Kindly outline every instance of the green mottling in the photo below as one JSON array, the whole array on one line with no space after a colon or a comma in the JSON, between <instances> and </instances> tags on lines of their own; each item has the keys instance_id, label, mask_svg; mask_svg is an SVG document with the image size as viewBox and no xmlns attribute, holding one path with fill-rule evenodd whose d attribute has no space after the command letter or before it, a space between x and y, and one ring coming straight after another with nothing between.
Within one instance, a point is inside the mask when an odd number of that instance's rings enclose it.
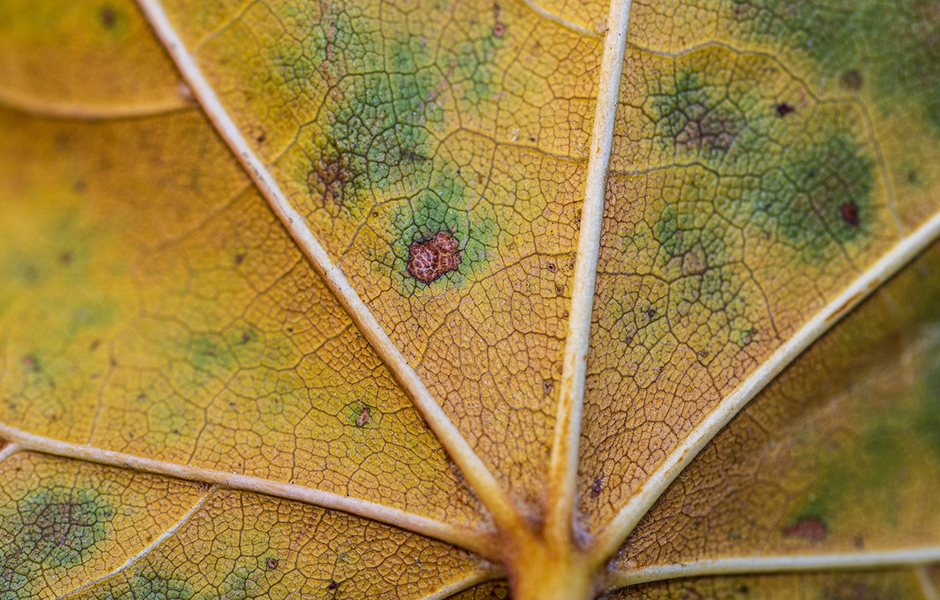
<instances>
[{"instance_id":1,"label":"green mottling","mask_svg":"<svg viewBox=\"0 0 940 600\"><path fill-rule=\"evenodd\" d=\"M746 125L746 119L742 113L727 101L726 90L707 87L699 74L693 71L682 71L663 93L651 96L654 121L656 125L656 135L666 151L681 150L705 155L724 154L728 151Z\"/></svg>"},{"instance_id":2,"label":"green mottling","mask_svg":"<svg viewBox=\"0 0 940 600\"><path fill-rule=\"evenodd\" d=\"M128 578L105 589L95 590L90 596L98 600L196 600L197 596L193 591L191 586L183 579L147 567Z\"/></svg>"},{"instance_id":3,"label":"green mottling","mask_svg":"<svg viewBox=\"0 0 940 600\"><path fill-rule=\"evenodd\" d=\"M216 335L205 335L201 334L191 337L188 357L191 364L198 369L209 371L221 370L230 370L236 367L236 357L229 344L224 337Z\"/></svg>"},{"instance_id":4,"label":"green mottling","mask_svg":"<svg viewBox=\"0 0 940 600\"><path fill-rule=\"evenodd\" d=\"M464 285L473 272L487 263L495 249L496 239L499 231L495 214L488 204L478 203L474 206L468 206L464 182L459 175L447 167L434 173L430 185L412 201L400 203L393 211L391 219L391 233L395 241L393 249L394 253L395 272L400 274L399 291L406 296L426 287L408 275L406 267L409 256L409 248L413 242L431 239L440 231L450 232L457 240L460 253L459 270L447 274L429 285L433 287L446 284L458 286Z\"/></svg>"},{"instance_id":5,"label":"green mottling","mask_svg":"<svg viewBox=\"0 0 940 600\"><path fill-rule=\"evenodd\" d=\"M803 55L816 65L832 90L846 94L862 93L878 100L878 110L888 114L900 114L913 109L940 135L940 69L935 68L940 61L940 6L934 0L899 0L895 2L859 2L855 0L830 0L824 4L783 0L729 0L729 23L746 38L774 42L784 49Z\"/></svg>"},{"instance_id":6,"label":"green mottling","mask_svg":"<svg viewBox=\"0 0 940 600\"><path fill-rule=\"evenodd\" d=\"M93 555L95 548L106 540L110 533L109 525L114 515L114 508L93 489L64 489L41 488L31 492L19 501L0 509L0 581L7 583L0 591L0 600L9 600L29 596L33 587L57 573L76 567Z\"/></svg>"}]
</instances>

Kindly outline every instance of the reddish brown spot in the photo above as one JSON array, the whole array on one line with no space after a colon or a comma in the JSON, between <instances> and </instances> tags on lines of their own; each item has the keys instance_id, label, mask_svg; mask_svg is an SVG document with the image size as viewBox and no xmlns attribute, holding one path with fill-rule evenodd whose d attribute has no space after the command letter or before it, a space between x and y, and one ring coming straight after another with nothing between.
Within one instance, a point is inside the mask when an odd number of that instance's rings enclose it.
<instances>
[{"instance_id":1,"label":"reddish brown spot","mask_svg":"<svg viewBox=\"0 0 940 600\"><path fill-rule=\"evenodd\" d=\"M321 158L313 164L313 168L308 177L308 184L312 192L323 197L324 202L344 206L347 185L351 180L344 160L338 155L332 155Z\"/></svg>"},{"instance_id":2,"label":"reddish brown spot","mask_svg":"<svg viewBox=\"0 0 940 600\"><path fill-rule=\"evenodd\" d=\"M795 108L790 105L786 103L781 103L775 106L776 113L780 117L784 117L790 114L795 111Z\"/></svg>"},{"instance_id":3,"label":"reddish brown spot","mask_svg":"<svg viewBox=\"0 0 940 600\"><path fill-rule=\"evenodd\" d=\"M844 222L851 227L859 227L859 214L857 205L854 202L850 201L841 205L841 215Z\"/></svg>"},{"instance_id":4,"label":"reddish brown spot","mask_svg":"<svg viewBox=\"0 0 940 600\"><path fill-rule=\"evenodd\" d=\"M650 309L647 310L646 313L649 318L652 318L656 313L655 309L650 308Z\"/></svg>"},{"instance_id":5,"label":"reddish brown spot","mask_svg":"<svg viewBox=\"0 0 940 600\"><path fill-rule=\"evenodd\" d=\"M557 267L554 261L548 261L547 266L548 270L553 273L557 272Z\"/></svg>"},{"instance_id":6,"label":"reddish brown spot","mask_svg":"<svg viewBox=\"0 0 940 600\"><path fill-rule=\"evenodd\" d=\"M564 289L565 289L563 284L556 284L555 288L556 290L556 295L561 296L564 294Z\"/></svg>"},{"instance_id":7,"label":"reddish brown spot","mask_svg":"<svg viewBox=\"0 0 940 600\"><path fill-rule=\"evenodd\" d=\"M409 249L409 259L407 265L408 272L416 279L425 284L429 284L444 274L458 269L460 261L460 255L458 251L458 241L451 233L442 231L429 240L413 242Z\"/></svg>"},{"instance_id":8,"label":"reddish brown spot","mask_svg":"<svg viewBox=\"0 0 940 600\"><path fill-rule=\"evenodd\" d=\"M603 477L596 477L593 482L591 493L592 497L597 497L601 493L604 488L604 481Z\"/></svg>"},{"instance_id":9,"label":"reddish brown spot","mask_svg":"<svg viewBox=\"0 0 940 600\"><path fill-rule=\"evenodd\" d=\"M497 22L493 28L493 34L497 37L501 37L505 34L506 28L504 24Z\"/></svg>"},{"instance_id":10,"label":"reddish brown spot","mask_svg":"<svg viewBox=\"0 0 940 600\"><path fill-rule=\"evenodd\" d=\"M102 25L106 28L111 29L114 25L116 20L116 16L114 10L110 6L105 6L100 10L99 15L100 21Z\"/></svg>"},{"instance_id":11,"label":"reddish brown spot","mask_svg":"<svg viewBox=\"0 0 940 600\"><path fill-rule=\"evenodd\" d=\"M361 411L355 422L357 427L363 427L369 423L371 419L371 415L369 407L364 407Z\"/></svg>"},{"instance_id":12,"label":"reddish brown spot","mask_svg":"<svg viewBox=\"0 0 940 600\"><path fill-rule=\"evenodd\" d=\"M864 81L861 72L856 69L852 69L843 73L840 78L840 83L845 88L854 91L858 91L863 87Z\"/></svg>"},{"instance_id":13,"label":"reddish brown spot","mask_svg":"<svg viewBox=\"0 0 940 600\"><path fill-rule=\"evenodd\" d=\"M335 581L333 581L331 580L327 587L331 590L338 588L339 584Z\"/></svg>"},{"instance_id":14,"label":"reddish brown spot","mask_svg":"<svg viewBox=\"0 0 940 600\"><path fill-rule=\"evenodd\" d=\"M554 386L554 381L550 379L545 379L547 380L543 380L543 390L546 396L552 393Z\"/></svg>"},{"instance_id":15,"label":"reddish brown spot","mask_svg":"<svg viewBox=\"0 0 940 600\"><path fill-rule=\"evenodd\" d=\"M234 262L236 265L240 265L244 260L245 256L245 254L241 253L234 255Z\"/></svg>"},{"instance_id":16,"label":"reddish brown spot","mask_svg":"<svg viewBox=\"0 0 940 600\"><path fill-rule=\"evenodd\" d=\"M824 522L815 517L803 517L783 529L784 536L789 537L796 537L814 541L820 540L825 538L827 534L827 528Z\"/></svg>"},{"instance_id":17,"label":"reddish brown spot","mask_svg":"<svg viewBox=\"0 0 940 600\"><path fill-rule=\"evenodd\" d=\"M278 559L272 557L267 559L266 563L268 568L272 570L276 569L278 567L279 563Z\"/></svg>"}]
</instances>

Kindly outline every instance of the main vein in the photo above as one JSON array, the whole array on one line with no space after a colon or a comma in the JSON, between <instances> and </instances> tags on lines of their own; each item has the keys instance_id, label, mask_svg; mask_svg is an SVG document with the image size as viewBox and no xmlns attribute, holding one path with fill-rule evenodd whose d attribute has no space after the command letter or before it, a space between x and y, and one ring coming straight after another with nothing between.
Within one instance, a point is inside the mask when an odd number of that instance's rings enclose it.
<instances>
[{"instance_id":1,"label":"main vein","mask_svg":"<svg viewBox=\"0 0 940 600\"><path fill-rule=\"evenodd\" d=\"M613 555L639 521L668 486L702 449L735 415L785 368L851 310L940 236L940 212L901 241L855 280L808 321L719 404L667 457L609 523L595 537L591 551L591 561L598 566Z\"/></svg>"},{"instance_id":2,"label":"main vein","mask_svg":"<svg viewBox=\"0 0 940 600\"><path fill-rule=\"evenodd\" d=\"M802 573L816 571L869 569L930 564L940 560L940 545L920 548L845 554L835 553L798 555L727 557L718 559L652 566L638 569L627 569L611 573L607 583L614 588L662 580L688 577L798 572Z\"/></svg>"},{"instance_id":3,"label":"main vein","mask_svg":"<svg viewBox=\"0 0 940 600\"><path fill-rule=\"evenodd\" d=\"M524 527L523 519L506 492L449 418L342 273L310 231L304 219L291 205L266 167L255 154L229 115L174 29L158 0L137 0L158 37L164 45L210 119L306 256L395 377L463 474L471 487L502 530L509 532L522 531Z\"/></svg>"},{"instance_id":4,"label":"main vein","mask_svg":"<svg viewBox=\"0 0 940 600\"><path fill-rule=\"evenodd\" d=\"M595 283L603 219L606 182L624 58L631 0L612 0L608 20L601 65L586 180L569 318L548 483L548 503L546 535L553 544L565 546L570 538L577 491L577 473L587 354L589 346Z\"/></svg>"},{"instance_id":5,"label":"main vein","mask_svg":"<svg viewBox=\"0 0 940 600\"><path fill-rule=\"evenodd\" d=\"M391 525L465 548L485 556L496 556L497 552L488 533L461 527L373 502L299 485L225 471L164 461L57 440L29 433L0 423L0 437L13 443L3 449L3 458L14 452L31 451L193 481L312 504L325 508L338 510Z\"/></svg>"}]
</instances>

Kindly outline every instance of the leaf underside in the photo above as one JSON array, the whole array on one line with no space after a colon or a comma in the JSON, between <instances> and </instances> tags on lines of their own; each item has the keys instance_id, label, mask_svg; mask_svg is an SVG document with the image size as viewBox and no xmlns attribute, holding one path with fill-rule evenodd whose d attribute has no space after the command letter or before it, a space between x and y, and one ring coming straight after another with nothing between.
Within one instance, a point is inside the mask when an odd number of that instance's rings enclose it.
<instances>
[{"instance_id":1,"label":"leaf underside","mask_svg":"<svg viewBox=\"0 0 940 600\"><path fill-rule=\"evenodd\" d=\"M866 1L680 0L605 4L564 0L383 1L3 0L0 11L0 598L412 598L823 599L940 598L940 399L940 131L940 4L936 0Z\"/></svg>"}]
</instances>

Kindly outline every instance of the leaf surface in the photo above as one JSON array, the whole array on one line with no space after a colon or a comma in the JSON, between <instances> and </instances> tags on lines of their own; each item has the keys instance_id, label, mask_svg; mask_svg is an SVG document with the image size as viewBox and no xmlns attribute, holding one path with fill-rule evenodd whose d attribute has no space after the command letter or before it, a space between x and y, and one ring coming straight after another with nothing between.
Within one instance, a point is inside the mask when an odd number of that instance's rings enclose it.
<instances>
[{"instance_id":1,"label":"leaf surface","mask_svg":"<svg viewBox=\"0 0 940 600\"><path fill-rule=\"evenodd\" d=\"M937 598L935 562L940 561L938 355L938 179L940 6L930 0L880 3L710 0L645 3L553 0L365 2L131 0L69 3L9 1L0 8L0 275L0 597L141 598L589 598Z\"/></svg>"}]
</instances>

